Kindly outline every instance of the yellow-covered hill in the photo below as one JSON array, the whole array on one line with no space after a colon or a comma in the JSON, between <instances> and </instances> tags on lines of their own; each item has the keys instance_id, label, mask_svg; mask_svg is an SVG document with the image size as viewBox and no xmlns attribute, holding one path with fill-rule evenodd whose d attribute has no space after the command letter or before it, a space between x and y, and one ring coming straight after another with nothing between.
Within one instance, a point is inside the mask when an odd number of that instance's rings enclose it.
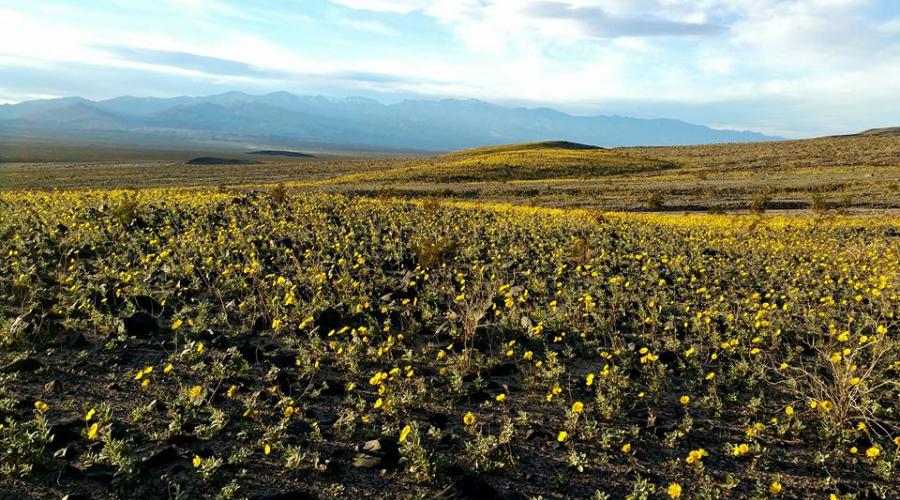
<instances>
[{"instance_id":1,"label":"yellow-covered hill","mask_svg":"<svg viewBox=\"0 0 900 500\"><path fill-rule=\"evenodd\" d=\"M476 148L433 157L400 167L372 172L352 174L335 179L337 183L368 181L384 182L393 181L445 182L505 181L569 178L587 178L628 173L663 170L675 166L669 162L632 155L625 155L615 151L594 146L558 141L552 142L528 143Z\"/></svg>"}]
</instances>

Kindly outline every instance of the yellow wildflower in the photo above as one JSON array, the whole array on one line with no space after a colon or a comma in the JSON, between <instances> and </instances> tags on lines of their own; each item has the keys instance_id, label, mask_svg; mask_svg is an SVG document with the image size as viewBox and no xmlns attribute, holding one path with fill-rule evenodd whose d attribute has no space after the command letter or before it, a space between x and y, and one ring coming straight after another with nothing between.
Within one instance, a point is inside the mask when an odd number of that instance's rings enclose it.
<instances>
[{"instance_id":1,"label":"yellow wildflower","mask_svg":"<svg viewBox=\"0 0 900 500\"><path fill-rule=\"evenodd\" d=\"M682 487L677 483L671 483L668 487L666 491L667 494L670 498L675 499L680 497L682 492Z\"/></svg>"},{"instance_id":2,"label":"yellow wildflower","mask_svg":"<svg viewBox=\"0 0 900 500\"><path fill-rule=\"evenodd\" d=\"M401 431L399 438L399 442L402 443L406 440L411 431L411 427L410 425L406 425Z\"/></svg>"}]
</instances>

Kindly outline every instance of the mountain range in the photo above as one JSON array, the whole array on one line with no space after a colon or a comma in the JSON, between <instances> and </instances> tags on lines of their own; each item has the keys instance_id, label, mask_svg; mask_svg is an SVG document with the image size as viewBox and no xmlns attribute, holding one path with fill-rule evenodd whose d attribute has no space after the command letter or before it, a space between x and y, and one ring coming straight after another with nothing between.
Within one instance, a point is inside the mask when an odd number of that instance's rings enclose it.
<instances>
[{"instance_id":1,"label":"mountain range","mask_svg":"<svg viewBox=\"0 0 900 500\"><path fill-rule=\"evenodd\" d=\"M284 91L257 96L236 91L222 94L202 97L157 98L128 96L96 101L75 97L31 101L0 106L0 135L7 137L47 137L64 136L70 139L112 137L115 142L164 144L168 141L236 141L288 146L302 143L443 151L504 143L561 140L605 146L669 145L776 140L781 138L745 131L721 130L671 119L642 119L617 116L576 116L547 108L518 108L501 106L477 100L406 100L391 105L365 98L331 98L319 96L299 96Z\"/></svg>"}]
</instances>

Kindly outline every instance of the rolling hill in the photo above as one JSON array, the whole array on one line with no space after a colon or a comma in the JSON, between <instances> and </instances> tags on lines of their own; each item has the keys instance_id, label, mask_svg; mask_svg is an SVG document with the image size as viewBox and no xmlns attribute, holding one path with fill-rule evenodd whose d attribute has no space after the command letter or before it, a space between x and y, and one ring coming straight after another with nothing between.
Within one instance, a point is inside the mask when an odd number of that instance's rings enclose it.
<instances>
[{"instance_id":1,"label":"rolling hill","mask_svg":"<svg viewBox=\"0 0 900 500\"><path fill-rule=\"evenodd\" d=\"M879 128L869 129L863 132L859 135L889 136L893 136L900 135L900 127L886 127L884 128Z\"/></svg>"},{"instance_id":2,"label":"rolling hill","mask_svg":"<svg viewBox=\"0 0 900 500\"><path fill-rule=\"evenodd\" d=\"M503 181L598 177L621 174L663 170L675 166L664 161L623 154L604 148L563 141L503 145L465 150L421 160L414 164L391 169L354 174L336 179L335 183L367 182L426 182L437 183L458 182Z\"/></svg>"}]
</instances>

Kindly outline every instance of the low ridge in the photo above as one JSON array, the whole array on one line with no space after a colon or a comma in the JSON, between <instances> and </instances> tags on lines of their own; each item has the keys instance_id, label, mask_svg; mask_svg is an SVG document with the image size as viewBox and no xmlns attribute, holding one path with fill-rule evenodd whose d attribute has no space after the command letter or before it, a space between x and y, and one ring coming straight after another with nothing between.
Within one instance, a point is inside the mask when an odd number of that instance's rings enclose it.
<instances>
[{"instance_id":1,"label":"low ridge","mask_svg":"<svg viewBox=\"0 0 900 500\"><path fill-rule=\"evenodd\" d=\"M896 135L900 135L900 127L886 127L884 128L876 128L870 129L863 131L860 135L890 136Z\"/></svg>"},{"instance_id":2,"label":"low ridge","mask_svg":"<svg viewBox=\"0 0 900 500\"><path fill-rule=\"evenodd\" d=\"M278 150L262 150L258 151L253 151L244 153L248 155L271 156L288 157L310 158L314 158L315 156L311 154L301 152Z\"/></svg>"},{"instance_id":3,"label":"low ridge","mask_svg":"<svg viewBox=\"0 0 900 500\"><path fill-rule=\"evenodd\" d=\"M666 169L675 166L668 162L620 153L600 147L562 141L502 145L470 149L436 156L408 166L374 172L355 174L340 178L335 182L383 181L448 182L490 182L574 178L587 178Z\"/></svg>"}]
</instances>

